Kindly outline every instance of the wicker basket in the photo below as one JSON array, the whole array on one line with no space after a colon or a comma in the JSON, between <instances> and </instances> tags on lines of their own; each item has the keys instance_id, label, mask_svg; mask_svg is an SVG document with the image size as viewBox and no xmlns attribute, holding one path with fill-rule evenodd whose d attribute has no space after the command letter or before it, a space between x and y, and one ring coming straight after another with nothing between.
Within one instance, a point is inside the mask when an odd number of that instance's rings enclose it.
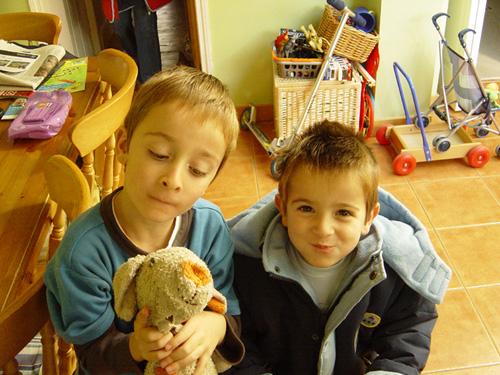
<instances>
[{"instance_id":1,"label":"wicker basket","mask_svg":"<svg viewBox=\"0 0 500 375\"><path fill-rule=\"evenodd\" d=\"M337 55L342 56L354 61L365 62L380 39L376 32L368 33L358 30L351 26L345 25L334 52ZM327 4L323 13L317 32L318 36L323 37L331 42L339 25L339 19L342 15L342 12Z\"/></svg>"},{"instance_id":2,"label":"wicker basket","mask_svg":"<svg viewBox=\"0 0 500 375\"><path fill-rule=\"evenodd\" d=\"M271 51L273 60L277 67L277 72L279 77L286 78L309 79L316 78L321 68L324 59L314 59L284 58L277 57L275 47L272 47Z\"/></svg>"},{"instance_id":3,"label":"wicker basket","mask_svg":"<svg viewBox=\"0 0 500 375\"><path fill-rule=\"evenodd\" d=\"M307 127L316 122L326 119L333 121L338 121L358 129L359 124L361 93L361 79L356 71L352 81L323 81L319 87L307 115L304 126ZM279 77L275 69L274 76L274 119L276 135L279 138L287 138L293 134L300 121L315 81L311 80L299 80Z\"/></svg>"}]
</instances>

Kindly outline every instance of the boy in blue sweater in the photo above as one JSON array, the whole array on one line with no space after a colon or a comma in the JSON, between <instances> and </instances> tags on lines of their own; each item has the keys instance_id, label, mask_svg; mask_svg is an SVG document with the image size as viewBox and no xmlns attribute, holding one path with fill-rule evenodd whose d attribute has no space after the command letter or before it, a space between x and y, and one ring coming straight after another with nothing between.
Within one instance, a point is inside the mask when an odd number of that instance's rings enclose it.
<instances>
[{"instance_id":1,"label":"boy in blue sweater","mask_svg":"<svg viewBox=\"0 0 500 375\"><path fill-rule=\"evenodd\" d=\"M214 77L192 68L176 67L157 74L145 83L136 95L123 127L117 135L117 155L126 168L123 188L118 189L82 215L71 224L58 250L47 266L45 278L49 308L54 326L65 341L74 344L82 373L95 374L142 373L146 361L159 361L169 374L197 360L196 374L201 374L214 349L229 364L237 363L245 351L238 336L239 324L231 315L239 315L239 306L232 289L233 271L233 243L221 212L216 206L200 198L217 174L236 144L239 128L234 105L222 83ZM131 257L171 246L186 246L206 262L211 271L215 286L228 300L228 313L223 316L206 310L188 320L177 335L160 333L156 328L148 327L148 310L143 308L132 323L120 320L114 312L112 279L119 266Z\"/></svg>"},{"instance_id":2,"label":"boy in blue sweater","mask_svg":"<svg viewBox=\"0 0 500 375\"><path fill-rule=\"evenodd\" d=\"M431 333L437 318L435 303L441 302L452 273L435 252L424 227L400 202L378 187L378 165L362 136L353 129L340 124L324 121L308 128L278 156L277 170L280 175L278 193L272 192L246 211L228 221L235 244L235 290L241 306L242 338L246 347L245 359L228 371L233 375L259 375L267 372L277 375L397 375L416 375L423 369L429 353Z\"/></svg>"}]
</instances>

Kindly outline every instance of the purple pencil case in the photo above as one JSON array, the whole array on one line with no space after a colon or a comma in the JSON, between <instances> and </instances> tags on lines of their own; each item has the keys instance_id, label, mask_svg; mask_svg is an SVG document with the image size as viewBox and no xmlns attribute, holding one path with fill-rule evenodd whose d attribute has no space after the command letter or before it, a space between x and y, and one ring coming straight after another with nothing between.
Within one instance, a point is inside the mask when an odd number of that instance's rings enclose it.
<instances>
[{"instance_id":1,"label":"purple pencil case","mask_svg":"<svg viewBox=\"0 0 500 375\"><path fill-rule=\"evenodd\" d=\"M8 140L19 138L40 139L48 139L56 135L61 129L68 115L72 102L72 98L70 92L60 91L52 91L50 92L35 92L27 101L24 108L16 119L13 120L8 130Z\"/></svg>"}]
</instances>

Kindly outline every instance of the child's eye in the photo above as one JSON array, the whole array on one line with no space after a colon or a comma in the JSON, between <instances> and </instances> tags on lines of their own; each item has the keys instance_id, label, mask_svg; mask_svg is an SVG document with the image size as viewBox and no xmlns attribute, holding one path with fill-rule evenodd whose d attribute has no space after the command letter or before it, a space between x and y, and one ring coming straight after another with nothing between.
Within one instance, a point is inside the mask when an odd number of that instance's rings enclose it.
<instances>
[{"instance_id":1,"label":"child's eye","mask_svg":"<svg viewBox=\"0 0 500 375\"><path fill-rule=\"evenodd\" d=\"M158 160L166 160L170 157L168 155L164 155L157 153L152 150L149 150L149 152L152 156L154 158Z\"/></svg>"},{"instance_id":2,"label":"child's eye","mask_svg":"<svg viewBox=\"0 0 500 375\"><path fill-rule=\"evenodd\" d=\"M336 213L340 216L351 216L351 213L349 211L345 210L340 210Z\"/></svg>"},{"instance_id":3,"label":"child's eye","mask_svg":"<svg viewBox=\"0 0 500 375\"><path fill-rule=\"evenodd\" d=\"M301 206L297 209L300 211L305 212L313 212L313 208L309 206Z\"/></svg>"},{"instance_id":4,"label":"child's eye","mask_svg":"<svg viewBox=\"0 0 500 375\"><path fill-rule=\"evenodd\" d=\"M208 174L206 173L201 171L195 168L190 168L192 174L197 177L204 177Z\"/></svg>"}]
</instances>

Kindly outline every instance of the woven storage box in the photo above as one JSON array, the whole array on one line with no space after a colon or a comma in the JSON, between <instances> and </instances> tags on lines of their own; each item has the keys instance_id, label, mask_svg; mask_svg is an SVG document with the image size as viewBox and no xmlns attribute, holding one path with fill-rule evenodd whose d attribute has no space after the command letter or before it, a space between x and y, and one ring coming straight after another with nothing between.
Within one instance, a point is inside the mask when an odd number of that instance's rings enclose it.
<instances>
[{"instance_id":1,"label":"woven storage box","mask_svg":"<svg viewBox=\"0 0 500 375\"><path fill-rule=\"evenodd\" d=\"M380 39L376 32L368 33L358 30L351 26L345 24L339 40L334 52L337 55L342 56L354 61L365 62ZM339 25L339 17L342 17L342 12L327 4L323 13L317 32L318 36L323 37L331 42Z\"/></svg>"},{"instance_id":2,"label":"woven storage box","mask_svg":"<svg viewBox=\"0 0 500 375\"><path fill-rule=\"evenodd\" d=\"M354 73L353 81L322 81L317 91L306 118L304 126L305 128L316 122L326 119L333 121L338 121L358 129L359 123L361 92L361 80L358 73ZM279 77L275 69L274 78L274 89L273 93L274 105L274 118L276 138L287 138L294 134L295 130L299 123L316 80L299 80Z\"/></svg>"}]
</instances>

